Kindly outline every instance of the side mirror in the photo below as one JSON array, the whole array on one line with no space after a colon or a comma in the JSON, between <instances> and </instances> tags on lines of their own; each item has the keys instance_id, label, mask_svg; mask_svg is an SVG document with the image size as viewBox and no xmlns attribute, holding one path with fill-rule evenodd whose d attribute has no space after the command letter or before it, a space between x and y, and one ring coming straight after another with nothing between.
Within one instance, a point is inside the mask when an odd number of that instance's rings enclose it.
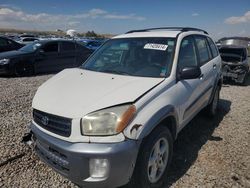
<instances>
[{"instance_id":1,"label":"side mirror","mask_svg":"<svg viewBox=\"0 0 250 188\"><path fill-rule=\"evenodd\" d=\"M201 75L201 71L200 67L195 66L191 66L189 67L184 67L179 73L179 80L191 79L195 79L200 77Z\"/></svg>"}]
</instances>

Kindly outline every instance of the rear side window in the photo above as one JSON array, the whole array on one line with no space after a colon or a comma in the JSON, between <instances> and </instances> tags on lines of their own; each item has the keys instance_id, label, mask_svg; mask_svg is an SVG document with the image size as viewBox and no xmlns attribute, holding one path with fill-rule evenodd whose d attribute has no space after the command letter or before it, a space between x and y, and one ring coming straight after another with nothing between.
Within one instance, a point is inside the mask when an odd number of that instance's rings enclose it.
<instances>
[{"instance_id":1,"label":"rear side window","mask_svg":"<svg viewBox=\"0 0 250 188\"><path fill-rule=\"evenodd\" d=\"M207 37L210 48L212 52L212 56L215 57L219 56L218 55L218 52L217 48L212 40L213 39L211 39L208 37Z\"/></svg>"},{"instance_id":2,"label":"rear side window","mask_svg":"<svg viewBox=\"0 0 250 188\"><path fill-rule=\"evenodd\" d=\"M43 52L58 52L58 43L56 42L51 42L53 43L49 43L45 45L42 49L45 51Z\"/></svg>"},{"instance_id":3,"label":"rear side window","mask_svg":"<svg viewBox=\"0 0 250 188\"><path fill-rule=\"evenodd\" d=\"M75 49L75 43L71 42L62 42L61 45L61 51L74 51Z\"/></svg>"},{"instance_id":4,"label":"rear side window","mask_svg":"<svg viewBox=\"0 0 250 188\"><path fill-rule=\"evenodd\" d=\"M201 66L203 65L210 60L209 52L209 48L205 37L201 36L195 36L195 40L197 47L200 60L200 64Z\"/></svg>"},{"instance_id":5,"label":"rear side window","mask_svg":"<svg viewBox=\"0 0 250 188\"><path fill-rule=\"evenodd\" d=\"M190 37L187 37L182 40L179 54L178 63L178 69L180 70L184 68L185 67L194 66L198 66L197 59L195 51L195 46L194 41L192 36L188 36Z\"/></svg>"}]
</instances>

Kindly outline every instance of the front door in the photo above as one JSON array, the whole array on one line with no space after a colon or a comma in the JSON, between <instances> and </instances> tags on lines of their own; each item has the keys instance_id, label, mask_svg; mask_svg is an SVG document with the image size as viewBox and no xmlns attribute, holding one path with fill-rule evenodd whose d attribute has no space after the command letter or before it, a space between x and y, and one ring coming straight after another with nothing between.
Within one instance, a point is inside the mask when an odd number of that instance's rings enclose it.
<instances>
[{"instance_id":1,"label":"front door","mask_svg":"<svg viewBox=\"0 0 250 188\"><path fill-rule=\"evenodd\" d=\"M198 111L198 110L200 106L199 102L200 92L201 94L200 86L202 82L201 78L196 78L198 79L193 79L181 80L177 82L176 87L176 96L178 96L179 109L178 109L180 117L179 120L180 125L183 126L194 116L196 111ZM183 39L180 47L178 60L177 73L183 69L185 67L195 66L199 66L198 59L196 52L195 42L193 36L188 36Z\"/></svg>"},{"instance_id":2,"label":"front door","mask_svg":"<svg viewBox=\"0 0 250 188\"><path fill-rule=\"evenodd\" d=\"M59 47L58 42L54 41L50 42L49 42L41 46L37 53L38 53L36 58L35 61L35 69L36 73L41 73L54 72L58 70L58 63L59 65L58 58L58 53Z\"/></svg>"}]
</instances>

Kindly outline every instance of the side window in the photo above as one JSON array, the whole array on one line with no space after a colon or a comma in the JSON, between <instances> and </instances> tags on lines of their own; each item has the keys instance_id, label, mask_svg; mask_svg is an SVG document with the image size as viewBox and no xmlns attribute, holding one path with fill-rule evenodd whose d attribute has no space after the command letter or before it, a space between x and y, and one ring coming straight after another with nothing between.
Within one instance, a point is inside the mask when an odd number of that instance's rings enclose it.
<instances>
[{"instance_id":1,"label":"side window","mask_svg":"<svg viewBox=\"0 0 250 188\"><path fill-rule=\"evenodd\" d=\"M178 63L178 69L180 70L184 68L185 67L194 66L198 66L197 59L195 51L195 46L194 41L192 36L188 36L182 40L179 54Z\"/></svg>"},{"instance_id":2,"label":"side window","mask_svg":"<svg viewBox=\"0 0 250 188\"><path fill-rule=\"evenodd\" d=\"M58 52L58 43L56 42L51 42L53 43L49 43L45 45L42 49L45 51L43 52L50 52L48 53L54 52Z\"/></svg>"},{"instance_id":3,"label":"side window","mask_svg":"<svg viewBox=\"0 0 250 188\"><path fill-rule=\"evenodd\" d=\"M207 37L210 48L212 52L212 55L213 57L217 57L218 56L218 52L217 48L211 38Z\"/></svg>"},{"instance_id":4,"label":"side window","mask_svg":"<svg viewBox=\"0 0 250 188\"><path fill-rule=\"evenodd\" d=\"M200 64L201 66L208 62L210 59L209 52L209 48L207 44L206 38L202 36L195 36L195 40L197 47L200 60Z\"/></svg>"},{"instance_id":5,"label":"side window","mask_svg":"<svg viewBox=\"0 0 250 188\"><path fill-rule=\"evenodd\" d=\"M5 46L9 43L6 42L8 41L2 38L0 38L0 46Z\"/></svg>"},{"instance_id":6,"label":"side window","mask_svg":"<svg viewBox=\"0 0 250 188\"><path fill-rule=\"evenodd\" d=\"M62 42L61 45L61 51L74 51L75 49L75 43L71 42Z\"/></svg>"}]
</instances>

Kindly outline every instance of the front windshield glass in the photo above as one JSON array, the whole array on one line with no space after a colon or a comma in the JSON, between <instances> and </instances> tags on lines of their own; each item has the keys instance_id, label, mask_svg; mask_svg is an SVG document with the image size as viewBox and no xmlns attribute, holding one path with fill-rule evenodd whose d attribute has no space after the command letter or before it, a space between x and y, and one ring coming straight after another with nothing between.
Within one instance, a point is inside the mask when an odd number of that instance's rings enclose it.
<instances>
[{"instance_id":1,"label":"front windshield glass","mask_svg":"<svg viewBox=\"0 0 250 188\"><path fill-rule=\"evenodd\" d=\"M135 76L150 77L165 77L169 75L171 70L175 44L175 38L125 38L123 39L112 39L107 42L89 59L82 66L83 69L94 71Z\"/></svg>"},{"instance_id":2,"label":"front windshield glass","mask_svg":"<svg viewBox=\"0 0 250 188\"><path fill-rule=\"evenodd\" d=\"M37 50L37 49L41 47L41 43L37 42L33 42L35 43L28 44L23 47L19 49L20 51L29 52L33 52Z\"/></svg>"}]
</instances>

